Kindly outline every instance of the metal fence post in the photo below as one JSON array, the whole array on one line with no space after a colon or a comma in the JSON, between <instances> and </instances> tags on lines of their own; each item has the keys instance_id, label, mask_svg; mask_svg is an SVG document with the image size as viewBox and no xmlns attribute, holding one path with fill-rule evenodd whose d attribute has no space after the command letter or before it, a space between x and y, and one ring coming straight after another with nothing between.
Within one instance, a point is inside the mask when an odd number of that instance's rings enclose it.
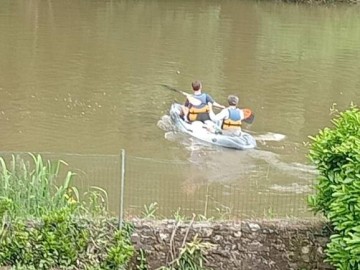
<instances>
[{"instance_id":1,"label":"metal fence post","mask_svg":"<svg viewBox=\"0 0 360 270\"><path fill-rule=\"evenodd\" d=\"M119 220L119 229L122 229L123 224L124 212L124 191L125 173L125 151L126 150L122 149L121 154L121 184L120 197Z\"/></svg>"}]
</instances>

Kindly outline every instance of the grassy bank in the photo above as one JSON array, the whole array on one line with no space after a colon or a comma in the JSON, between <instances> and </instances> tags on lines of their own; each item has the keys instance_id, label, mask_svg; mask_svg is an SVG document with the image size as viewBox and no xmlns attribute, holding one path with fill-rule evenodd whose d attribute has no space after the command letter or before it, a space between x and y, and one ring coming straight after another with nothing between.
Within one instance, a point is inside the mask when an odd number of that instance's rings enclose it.
<instances>
[{"instance_id":1,"label":"grassy bank","mask_svg":"<svg viewBox=\"0 0 360 270\"><path fill-rule=\"evenodd\" d=\"M135 250L130 238L134 227L129 223L123 223L120 230L119 221L108 214L104 190L97 188L82 195L80 200L79 191L71 185L74 176L73 172L60 170L67 164L63 161L44 161L40 155L29 154L27 160L14 156L7 161L0 157L0 219L2 220L0 230L0 269L82 269L86 270L105 269L148 269L144 250ZM189 269L197 270L206 269L202 266L203 250L206 246L196 242L196 246L184 242L175 259L165 267L161 267L162 270Z\"/></svg>"},{"instance_id":2,"label":"grassy bank","mask_svg":"<svg viewBox=\"0 0 360 270\"><path fill-rule=\"evenodd\" d=\"M29 154L29 158L26 160L13 156L11 160L6 161L0 157L0 217L2 221L0 231L0 266L10 266L16 269L57 269L119 269L127 266L134 255L134 249L130 242L131 226L124 226L123 230L119 230L117 222L114 218L109 217L105 205L103 208L103 199L96 190L87 193L80 202L78 190L70 185L74 175L70 170L60 173L61 167L65 167L66 163L62 161L44 161L40 155Z\"/></svg>"}]
</instances>

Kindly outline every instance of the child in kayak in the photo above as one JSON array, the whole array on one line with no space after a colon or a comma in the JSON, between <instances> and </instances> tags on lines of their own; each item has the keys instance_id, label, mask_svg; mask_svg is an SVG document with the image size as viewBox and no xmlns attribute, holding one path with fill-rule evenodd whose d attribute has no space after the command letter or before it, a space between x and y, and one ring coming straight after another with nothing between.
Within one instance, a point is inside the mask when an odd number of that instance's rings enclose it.
<instances>
[{"instance_id":1,"label":"child in kayak","mask_svg":"<svg viewBox=\"0 0 360 270\"><path fill-rule=\"evenodd\" d=\"M225 108L225 106L221 105L215 101L211 96L206 93L202 93L202 82L197 80L192 83L193 94L191 97L195 99L201 101L196 104L191 103L192 100L186 99L185 103L182 107L182 113L185 121L191 122L196 121L200 121L204 123L207 121L211 121L209 114L209 104L213 105L220 108Z\"/></svg>"},{"instance_id":2,"label":"child in kayak","mask_svg":"<svg viewBox=\"0 0 360 270\"><path fill-rule=\"evenodd\" d=\"M215 115L212 109L212 103L208 104L209 110L209 116L212 121L216 124L215 130L221 128L223 134L233 135L237 136L241 134L241 128L243 120L247 119L247 123L251 123L254 117L252 113L249 109L241 109L237 108L239 100L238 96L232 95L228 95L228 101L229 107L225 108L219 113Z\"/></svg>"}]
</instances>

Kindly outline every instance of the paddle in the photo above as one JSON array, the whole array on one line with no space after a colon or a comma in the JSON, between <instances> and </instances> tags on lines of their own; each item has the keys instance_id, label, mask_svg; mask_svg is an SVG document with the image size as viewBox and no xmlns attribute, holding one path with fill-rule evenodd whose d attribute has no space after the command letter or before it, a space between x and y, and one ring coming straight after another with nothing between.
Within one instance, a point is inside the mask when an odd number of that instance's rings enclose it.
<instances>
[{"instance_id":1,"label":"paddle","mask_svg":"<svg viewBox=\"0 0 360 270\"><path fill-rule=\"evenodd\" d=\"M182 94L182 95L186 96L189 102L193 105L197 106L201 104L201 101L190 94L187 93L178 89L165 84L162 84L160 85L168 89ZM250 124L254 121L254 117L255 117L251 110L247 108L245 108L241 110L243 110L245 119L243 121L246 123ZM217 107L219 106L215 106L213 107Z\"/></svg>"},{"instance_id":2,"label":"paddle","mask_svg":"<svg viewBox=\"0 0 360 270\"><path fill-rule=\"evenodd\" d=\"M246 123L251 124L254 120L255 117L251 110L247 108L243 108L245 109L241 109L244 113L244 117L245 117L243 121Z\"/></svg>"},{"instance_id":3,"label":"paddle","mask_svg":"<svg viewBox=\"0 0 360 270\"><path fill-rule=\"evenodd\" d=\"M240 108L240 110L242 110L244 115L244 119L241 120L248 124L252 124L252 121L253 123L255 117L251 110L252 109L244 108Z\"/></svg>"},{"instance_id":4,"label":"paddle","mask_svg":"<svg viewBox=\"0 0 360 270\"><path fill-rule=\"evenodd\" d=\"M192 96L192 95L175 88L172 87L164 84L162 84L160 85L170 90L183 94L188 100L192 105L197 106L201 104L202 103L201 100L198 99Z\"/></svg>"}]
</instances>

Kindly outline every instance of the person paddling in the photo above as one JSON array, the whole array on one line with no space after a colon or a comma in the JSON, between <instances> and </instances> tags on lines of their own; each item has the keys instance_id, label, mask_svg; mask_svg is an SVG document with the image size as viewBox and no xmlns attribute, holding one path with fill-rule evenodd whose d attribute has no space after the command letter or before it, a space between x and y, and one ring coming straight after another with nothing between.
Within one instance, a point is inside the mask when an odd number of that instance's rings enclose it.
<instances>
[{"instance_id":1,"label":"person paddling","mask_svg":"<svg viewBox=\"0 0 360 270\"><path fill-rule=\"evenodd\" d=\"M238 96L232 95L228 95L228 101L229 107L225 108L219 113L215 115L212 109L212 103L208 104L209 110L209 116L211 120L215 122L218 128L220 127L223 133L227 134L236 135L240 135L241 131L242 121L245 119L252 119L253 121L253 116L250 110L245 111L245 110L237 108L239 100Z\"/></svg>"},{"instance_id":2,"label":"person paddling","mask_svg":"<svg viewBox=\"0 0 360 270\"><path fill-rule=\"evenodd\" d=\"M200 121L204 123L211 120L210 116L209 115L209 104L213 105L220 108L225 108L225 106L218 104L220 103L215 102L213 98L208 94L206 93L202 93L202 85L201 81L197 80L193 82L192 83L193 95L191 96L201 101L200 105L195 105L190 102L188 98L182 107L182 111L184 119L185 120L189 122L198 121Z\"/></svg>"}]
</instances>

